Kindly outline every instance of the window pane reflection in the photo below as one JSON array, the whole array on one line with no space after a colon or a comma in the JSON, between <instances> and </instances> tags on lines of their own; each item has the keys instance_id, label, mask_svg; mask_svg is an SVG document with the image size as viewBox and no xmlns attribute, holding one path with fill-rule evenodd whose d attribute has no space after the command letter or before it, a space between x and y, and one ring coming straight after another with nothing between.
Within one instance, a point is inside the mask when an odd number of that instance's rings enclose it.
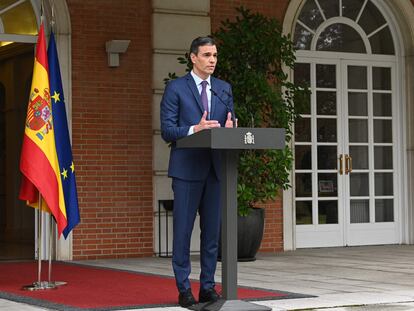
<instances>
[{"instance_id":1,"label":"window pane reflection","mask_svg":"<svg viewBox=\"0 0 414 311\"><path fill-rule=\"evenodd\" d=\"M323 18L314 0L308 0L303 7L301 13L299 17L299 20L303 22L305 25L314 30L316 30L321 23L323 22Z\"/></svg>"},{"instance_id":2,"label":"window pane reflection","mask_svg":"<svg viewBox=\"0 0 414 311\"><path fill-rule=\"evenodd\" d=\"M369 212L369 200L351 200L350 203L350 223L369 223L370 219Z\"/></svg>"},{"instance_id":3,"label":"window pane reflection","mask_svg":"<svg viewBox=\"0 0 414 311\"><path fill-rule=\"evenodd\" d=\"M350 192L351 196L368 196L369 194L369 182L368 173L354 173L353 171L351 175L350 173Z\"/></svg>"},{"instance_id":4,"label":"window pane reflection","mask_svg":"<svg viewBox=\"0 0 414 311\"><path fill-rule=\"evenodd\" d=\"M311 169L312 156L311 151L311 147L310 145L308 146L299 145L295 146L295 168L298 169Z\"/></svg>"},{"instance_id":5,"label":"window pane reflection","mask_svg":"<svg viewBox=\"0 0 414 311\"><path fill-rule=\"evenodd\" d=\"M348 66L348 89L367 89L367 67L363 66Z\"/></svg>"},{"instance_id":6,"label":"window pane reflection","mask_svg":"<svg viewBox=\"0 0 414 311\"><path fill-rule=\"evenodd\" d=\"M317 114L320 115L336 115L336 92L331 92L317 91Z\"/></svg>"},{"instance_id":7,"label":"window pane reflection","mask_svg":"<svg viewBox=\"0 0 414 311\"><path fill-rule=\"evenodd\" d=\"M316 83L317 87L322 88L336 88L336 66L334 65L318 64L316 66Z\"/></svg>"},{"instance_id":8,"label":"window pane reflection","mask_svg":"<svg viewBox=\"0 0 414 311\"><path fill-rule=\"evenodd\" d=\"M337 174L335 173L318 173L318 196L321 197L336 197L337 195Z\"/></svg>"},{"instance_id":9,"label":"window pane reflection","mask_svg":"<svg viewBox=\"0 0 414 311\"><path fill-rule=\"evenodd\" d=\"M375 173L375 195L379 196L388 195L393 195L393 173Z\"/></svg>"},{"instance_id":10,"label":"window pane reflection","mask_svg":"<svg viewBox=\"0 0 414 311\"><path fill-rule=\"evenodd\" d=\"M311 142L311 120L312 119L303 117L304 118L300 118L295 121L295 141L298 142Z\"/></svg>"},{"instance_id":11,"label":"window pane reflection","mask_svg":"<svg viewBox=\"0 0 414 311\"><path fill-rule=\"evenodd\" d=\"M393 199L376 199L375 202L375 221L378 222L393 222L394 220L394 216Z\"/></svg>"},{"instance_id":12,"label":"window pane reflection","mask_svg":"<svg viewBox=\"0 0 414 311\"><path fill-rule=\"evenodd\" d=\"M350 116L366 116L368 115L367 102L367 93L361 93L349 92L348 95L348 112Z\"/></svg>"},{"instance_id":13,"label":"window pane reflection","mask_svg":"<svg viewBox=\"0 0 414 311\"><path fill-rule=\"evenodd\" d=\"M338 222L338 203L335 199L335 201L318 201L318 218L319 224L337 224Z\"/></svg>"},{"instance_id":14,"label":"window pane reflection","mask_svg":"<svg viewBox=\"0 0 414 311\"><path fill-rule=\"evenodd\" d=\"M368 142L368 120L350 119L349 122L349 142L353 143L360 142Z\"/></svg>"},{"instance_id":15,"label":"window pane reflection","mask_svg":"<svg viewBox=\"0 0 414 311\"><path fill-rule=\"evenodd\" d=\"M389 28L388 26L377 33L373 35L369 38L370 44L371 42L372 53L375 54L395 55L395 51L394 47L393 38Z\"/></svg>"},{"instance_id":16,"label":"window pane reflection","mask_svg":"<svg viewBox=\"0 0 414 311\"><path fill-rule=\"evenodd\" d=\"M306 224L312 224L312 201L296 201L296 223L297 225Z\"/></svg>"},{"instance_id":17,"label":"window pane reflection","mask_svg":"<svg viewBox=\"0 0 414 311\"><path fill-rule=\"evenodd\" d=\"M353 169L367 169L369 168L368 161L368 146L351 146L349 147L350 155L352 158L352 163Z\"/></svg>"},{"instance_id":18,"label":"window pane reflection","mask_svg":"<svg viewBox=\"0 0 414 311\"><path fill-rule=\"evenodd\" d=\"M299 114L303 115L305 114L310 115L311 113L311 95L309 92L307 95L306 93L306 98L305 96L299 106L296 102L295 105L295 107L297 110Z\"/></svg>"},{"instance_id":19,"label":"window pane reflection","mask_svg":"<svg viewBox=\"0 0 414 311\"><path fill-rule=\"evenodd\" d=\"M310 64L308 63L295 63L294 68L294 83L298 85L303 86L309 87L310 85Z\"/></svg>"},{"instance_id":20,"label":"window pane reflection","mask_svg":"<svg viewBox=\"0 0 414 311\"><path fill-rule=\"evenodd\" d=\"M377 8L371 1L368 1L360 18L358 22L362 28L363 28L367 35L385 24L386 22L380 11Z\"/></svg>"},{"instance_id":21,"label":"window pane reflection","mask_svg":"<svg viewBox=\"0 0 414 311\"><path fill-rule=\"evenodd\" d=\"M311 32L310 32L299 24L297 24L295 28L294 40L295 44L295 49L300 50L309 50L313 36Z\"/></svg>"},{"instance_id":22,"label":"window pane reflection","mask_svg":"<svg viewBox=\"0 0 414 311\"><path fill-rule=\"evenodd\" d=\"M312 195L312 174L310 173L297 173L295 174L296 190L296 197L311 197Z\"/></svg>"},{"instance_id":23,"label":"window pane reflection","mask_svg":"<svg viewBox=\"0 0 414 311\"><path fill-rule=\"evenodd\" d=\"M391 70L390 68L380 67L373 67L373 88L377 90L391 90Z\"/></svg>"},{"instance_id":24,"label":"window pane reflection","mask_svg":"<svg viewBox=\"0 0 414 311\"><path fill-rule=\"evenodd\" d=\"M347 17L355 21L362 7L363 3L363 1L359 0L342 0L342 12L343 16Z\"/></svg>"},{"instance_id":25,"label":"window pane reflection","mask_svg":"<svg viewBox=\"0 0 414 311\"><path fill-rule=\"evenodd\" d=\"M317 150L318 162L318 169L337 169L337 147L335 146L318 146Z\"/></svg>"},{"instance_id":26,"label":"window pane reflection","mask_svg":"<svg viewBox=\"0 0 414 311\"><path fill-rule=\"evenodd\" d=\"M373 96L373 108L374 116L392 116L392 99L391 94L383 93L374 93Z\"/></svg>"},{"instance_id":27,"label":"window pane reflection","mask_svg":"<svg viewBox=\"0 0 414 311\"><path fill-rule=\"evenodd\" d=\"M358 32L351 27L344 24L339 23L328 26L323 31L317 41L316 50L323 51L334 51L338 52L359 53L366 53L365 45L363 41Z\"/></svg>"},{"instance_id":28,"label":"window pane reflection","mask_svg":"<svg viewBox=\"0 0 414 311\"><path fill-rule=\"evenodd\" d=\"M310 64L308 63L296 63L294 66L294 83L299 86L304 88L308 88L310 85ZM300 114L310 114L311 112L311 105L310 92L303 101L300 106L298 105L295 107L299 113Z\"/></svg>"},{"instance_id":29,"label":"window pane reflection","mask_svg":"<svg viewBox=\"0 0 414 311\"><path fill-rule=\"evenodd\" d=\"M374 120L374 142L377 143L391 143L392 141L392 121L390 120Z\"/></svg>"},{"instance_id":30,"label":"window pane reflection","mask_svg":"<svg viewBox=\"0 0 414 311\"><path fill-rule=\"evenodd\" d=\"M336 119L323 119L319 118L318 120L317 118L317 138L318 142L336 142L337 140L337 134Z\"/></svg>"},{"instance_id":31,"label":"window pane reflection","mask_svg":"<svg viewBox=\"0 0 414 311\"><path fill-rule=\"evenodd\" d=\"M329 18L339 16L339 4L338 0L318 0L319 3L323 11L326 18L329 19Z\"/></svg>"},{"instance_id":32,"label":"window pane reflection","mask_svg":"<svg viewBox=\"0 0 414 311\"><path fill-rule=\"evenodd\" d=\"M393 167L393 163L392 146L375 146L374 149L374 165L375 169L392 169Z\"/></svg>"}]
</instances>

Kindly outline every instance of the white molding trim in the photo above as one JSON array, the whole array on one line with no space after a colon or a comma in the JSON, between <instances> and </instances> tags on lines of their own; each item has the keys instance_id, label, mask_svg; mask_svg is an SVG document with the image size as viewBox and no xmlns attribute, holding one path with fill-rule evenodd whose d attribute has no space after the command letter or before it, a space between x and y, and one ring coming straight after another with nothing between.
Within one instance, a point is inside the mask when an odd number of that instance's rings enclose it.
<instances>
[{"instance_id":1,"label":"white molding trim","mask_svg":"<svg viewBox=\"0 0 414 311\"><path fill-rule=\"evenodd\" d=\"M25 43L36 43L37 39L37 35L25 35L11 34L7 34L1 33L0 36L0 41L20 42Z\"/></svg>"},{"instance_id":2,"label":"white molding trim","mask_svg":"<svg viewBox=\"0 0 414 311\"><path fill-rule=\"evenodd\" d=\"M292 250L296 250L296 230L295 213L293 201L294 201L292 188L283 191L283 246L285 251ZM291 0L287 9L285 15L283 22L283 34L287 35L291 34L293 40L294 28L298 14L306 1L302 0ZM295 181L292 180L292 174L290 174L290 178L291 184Z\"/></svg>"}]
</instances>

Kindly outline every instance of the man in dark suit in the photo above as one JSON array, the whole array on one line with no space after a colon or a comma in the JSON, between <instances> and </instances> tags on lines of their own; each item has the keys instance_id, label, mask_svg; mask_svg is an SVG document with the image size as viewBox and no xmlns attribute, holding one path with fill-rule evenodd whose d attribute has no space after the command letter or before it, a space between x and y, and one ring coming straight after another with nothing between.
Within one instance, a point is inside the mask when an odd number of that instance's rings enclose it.
<instances>
[{"instance_id":1,"label":"man in dark suit","mask_svg":"<svg viewBox=\"0 0 414 311\"><path fill-rule=\"evenodd\" d=\"M200 216L201 242L200 240L201 254L200 261L201 265L199 302L215 301L220 298L214 288L215 284L214 277L217 262L218 242L221 218L220 195L220 167L221 153L215 150L203 149L177 149L175 143L179 139L202 130L220 127L233 127L231 112L233 108L233 104L230 85L226 82L212 77L217 61L217 49L212 37L200 37L193 40L190 50L190 56L193 67L192 71L183 77L170 81L166 87L161 104L161 130L163 139L171 144L171 149L168 174L172 179L172 186L174 194L173 221L173 256L172 263L179 295L179 304L185 308L196 303L188 277L191 271L190 256L190 241L196 215L198 210Z\"/></svg>"}]
</instances>

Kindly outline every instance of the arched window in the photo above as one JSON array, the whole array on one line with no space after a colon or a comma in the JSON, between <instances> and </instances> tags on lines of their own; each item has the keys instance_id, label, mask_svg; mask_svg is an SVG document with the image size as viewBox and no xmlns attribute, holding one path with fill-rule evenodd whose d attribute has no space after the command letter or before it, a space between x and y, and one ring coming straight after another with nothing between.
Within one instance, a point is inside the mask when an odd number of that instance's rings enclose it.
<instances>
[{"instance_id":1,"label":"arched window","mask_svg":"<svg viewBox=\"0 0 414 311\"><path fill-rule=\"evenodd\" d=\"M24 1L18 0L9 0L5 1L0 1L0 47L11 43L12 42L18 42L35 43L38 30L39 14L37 5L35 0L28 0Z\"/></svg>"},{"instance_id":2,"label":"arched window","mask_svg":"<svg viewBox=\"0 0 414 311\"><path fill-rule=\"evenodd\" d=\"M302 8L301 12L297 20L294 36L295 47L299 50L334 51L338 52L361 53L390 55L394 55L395 51L393 39L388 23L377 7L373 4L371 0L307 0Z\"/></svg>"}]
</instances>

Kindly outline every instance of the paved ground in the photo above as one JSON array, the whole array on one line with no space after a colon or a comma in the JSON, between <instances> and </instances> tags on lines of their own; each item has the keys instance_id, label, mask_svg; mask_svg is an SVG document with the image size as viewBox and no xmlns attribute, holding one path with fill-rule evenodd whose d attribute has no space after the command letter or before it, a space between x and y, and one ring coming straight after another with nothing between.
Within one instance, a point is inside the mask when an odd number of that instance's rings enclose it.
<instances>
[{"instance_id":1,"label":"paved ground","mask_svg":"<svg viewBox=\"0 0 414 311\"><path fill-rule=\"evenodd\" d=\"M365 310L414 310L414 246L372 246L365 247L331 248L301 250L270 255L260 254L255 262L239 263L239 284L241 285L292 292L317 296L312 298L276 300L256 302L270 307L274 310L342 310L360 311ZM78 263L167 275L172 276L170 259L158 258L143 258L141 259L113 260L83 261ZM45 309L16 303L0 299L0 311L37 311ZM142 311L173 311L186 310L179 307L140 309ZM197 278L199 273L198 258L194 258L192 278ZM221 279L219 266L217 280Z\"/></svg>"}]
</instances>

